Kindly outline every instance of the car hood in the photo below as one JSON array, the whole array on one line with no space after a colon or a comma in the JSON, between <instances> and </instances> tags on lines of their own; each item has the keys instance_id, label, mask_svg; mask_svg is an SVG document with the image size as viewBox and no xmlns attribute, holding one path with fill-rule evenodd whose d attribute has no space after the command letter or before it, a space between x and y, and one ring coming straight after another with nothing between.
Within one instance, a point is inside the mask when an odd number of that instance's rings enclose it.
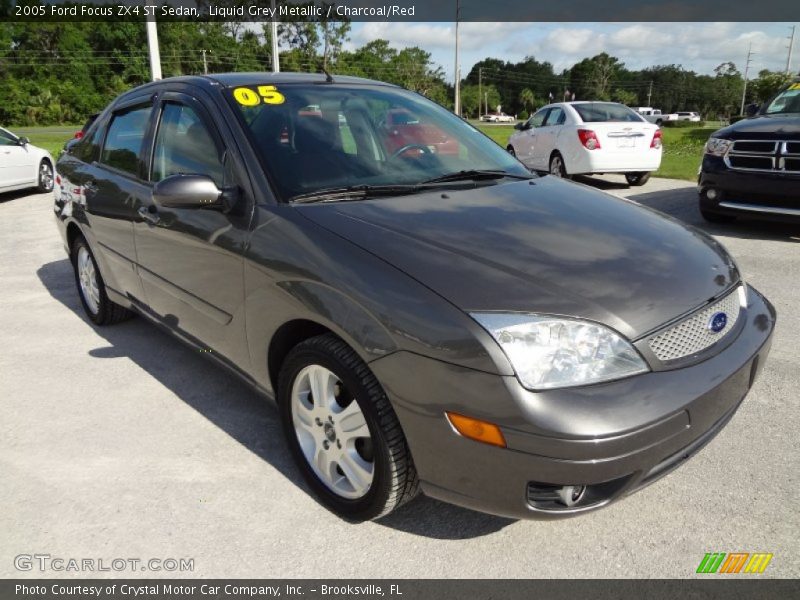
<instances>
[{"instance_id":1,"label":"car hood","mask_svg":"<svg viewBox=\"0 0 800 600\"><path fill-rule=\"evenodd\" d=\"M578 184L545 177L534 180L371 200L297 206L309 219L377 256L424 284L464 311L502 311L553 314L578 317L602 322L633 340L717 296L738 280L738 272L724 249L708 235L650 209Z\"/></svg>"},{"instance_id":2,"label":"car hood","mask_svg":"<svg viewBox=\"0 0 800 600\"><path fill-rule=\"evenodd\" d=\"M730 139L778 139L800 139L800 114L772 115L763 115L744 119L715 132L712 136Z\"/></svg>"}]
</instances>

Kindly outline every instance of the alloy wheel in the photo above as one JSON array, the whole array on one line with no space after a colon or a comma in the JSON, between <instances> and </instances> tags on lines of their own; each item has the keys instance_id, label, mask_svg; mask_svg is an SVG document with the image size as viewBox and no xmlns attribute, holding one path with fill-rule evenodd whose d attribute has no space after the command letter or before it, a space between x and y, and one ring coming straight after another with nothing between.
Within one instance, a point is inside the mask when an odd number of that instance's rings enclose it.
<instances>
[{"instance_id":1,"label":"alloy wheel","mask_svg":"<svg viewBox=\"0 0 800 600\"><path fill-rule=\"evenodd\" d=\"M53 173L52 168L48 162L43 161L40 166L39 180L41 189L48 191L53 190Z\"/></svg>"},{"instance_id":2,"label":"alloy wheel","mask_svg":"<svg viewBox=\"0 0 800 600\"><path fill-rule=\"evenodd\" d=\"M291 392L291 404L292 422L303 456L321 482L329 489L342 498L355 499L364 497L371 487L375 472L373 441L364 415L358 403L337 376L327 368L314 364L304 368L295 377Z\"/></svg>"},{"instance_id":3,"label":"alloy wheel","mask_svg":"<svg viewBox=\"0 0 800 600\"><path fill-rule=\"evenodd\" d=\"M77 267L81 293L91 313L98 314L100 303L100 296L96 270L92 258L85 246L81 246L78 251L77 260Z\"/></svg>"}]
</instances>

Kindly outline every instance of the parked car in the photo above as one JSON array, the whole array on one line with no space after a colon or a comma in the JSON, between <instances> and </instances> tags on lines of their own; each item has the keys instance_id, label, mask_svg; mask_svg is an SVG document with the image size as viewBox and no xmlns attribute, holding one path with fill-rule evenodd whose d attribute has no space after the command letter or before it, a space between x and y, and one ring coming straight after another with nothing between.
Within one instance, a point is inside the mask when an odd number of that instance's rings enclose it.
<instances>
[{"instance_id":1,"label":"parked car","mask_svg":"<svg viewBox=\"0 0 800 600\"><path fill-rule=\"evenodd\" d=\"M517 120L512 116L502 112L496 112L494 113L488 113L481 116L481 121L487 122L500 123L509 123L514 122Z\"/></svg>"},{"instance_id":2,"label":"parked car","mask_svg":"<svg viewBox=\"0 0 800 600\"><path fill-rule=\"evenodd\" d=\"M675 113L678 121L683 121L700 122L701 118L700 114L696 112L687 112L679 112Z\"/></svg>"},{"instance_id":3,"label":"parked car","mask_svg":"<svg viewBox=\"0 0 800 600\"><path fill-rule=\"evenodd\" d=\"M0 127L0 193L30 188L36 188L43 193L52 191L54 179L53 170L53 160L49 153L44 149L31 145L26 137L19 137L8 130Z\"/></svg>"},{"instance_id":4,"label":"parked car","mask_svg":"<svg viewBox=\"0 0 800 600\"><path fill-rule=\"evenodd\" d=\"M678 117L677 113L664 113L659 109L655 109L651 107L635 107L633 110L640 114L646 121L660 126L662 123L670 121L677 121Z\"/></svg>"},{"instance_id":5,"label":"parked car","mask_svg":"<svg viewBox=\"0 0 800 600\"><path fill-rule=\"evenodd\" d=\"M55 200L56 223L74 267L77 292L89 321L107 326L136 313L156 322L276 401L289 448L310 488L327 507L352 520L384 515L422 491L432 497L495 514L529 518L575 515L607 505L665 475L715 436L735 412L766 360L776 314L767 300L743 281L731 256L711 237L635 203L551 177L538 178L486 136L444 108L400 87L352 77L283 73L234 73L160 80L129 91L112 102L72 151L59 160L58 173L81 192ZM459 143L459 154L433 153L426 145L388 149L378 127L388 110L406 110ZM310 102L322 107L321 117L297 116ZM344 116L354 142L345 147L339 114ZM708 490L698 489L676 499L706 498ZM284 126L289 128L289 144L280 142Z\"/></svg>"},{"instance_id":6,"label":"parked car","mask_svg":"<svg viewBox=\"0 0 800 600\"><path fill-rule=\"evenodd\" d=\"M800 222L800 78L787 85L761 107L753 106L748 117L713 133L706 144L699 176L699 210L706 220L714 222L728 221L738 216L772 220Z\"/></svg>"},{"instance_id":7,"label":"parked car","mask_svg":"<svg viewBox=\"0 0 800 600\"><path fill-rule=\"evenodd\" d=\"M527 121L516 126L517 131L510 136L507 147L508 151L533 170L547 172L558 177L568 177L578 174L623 173L630 185L644 185L649 179L651 172L659 169L662 153L662 134L658 127L645 121L643 117L622 104L607 102L569 102L547 105L532 115Z\"/></svg>"},{"instance_id":8,"label":"parked car","mask_svg":"<svg viewBox=\"0 0 800 600\"><path fill-rule=\"evenodd\" d=\"M441 154L457 154L459 150L459 144L455 139L447 136L441 129L430 123L420 122L420 116L405 109L389 109L381 123L384 136L384 142L388 151L393 153L407 146L426 146L429 151ZM423 152L420 148L416 152Z\"/></svg>"}]
</instances>

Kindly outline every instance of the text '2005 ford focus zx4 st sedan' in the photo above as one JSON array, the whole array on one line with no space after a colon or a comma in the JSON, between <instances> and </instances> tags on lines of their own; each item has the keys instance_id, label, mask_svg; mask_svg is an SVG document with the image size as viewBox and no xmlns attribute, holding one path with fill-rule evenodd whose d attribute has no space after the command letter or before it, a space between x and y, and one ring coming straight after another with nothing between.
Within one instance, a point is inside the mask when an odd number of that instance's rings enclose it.
<instances>
[{"instance_id":1,"label":"text '2005 ford focus zx4 st sedan'","mask_svg":"<svg viewBox=\"0 0 800 600\"><path fill-rule=\"evenodd\" d=\"M261 73L168 79L135 89L116 99L56 166L62 181L54 208L85 310L95 325L111 325L135 312L162 325L277 400L289 446L309 484L324 504L349 519L370 519L386 514L419 492L474 509L516 517L567 516L600 507L657 479L709 441L731 418L765 362L776 316L767 300L743 281L733 260L713 238L634 203L549 176L540 178L470 125L421 96L390 85L355 78ZM458 152L440 152L437 144L409 143L398 148L386 123L389 111L402 111L421 127L440 132Z\"/></svg>"}]
</instances>

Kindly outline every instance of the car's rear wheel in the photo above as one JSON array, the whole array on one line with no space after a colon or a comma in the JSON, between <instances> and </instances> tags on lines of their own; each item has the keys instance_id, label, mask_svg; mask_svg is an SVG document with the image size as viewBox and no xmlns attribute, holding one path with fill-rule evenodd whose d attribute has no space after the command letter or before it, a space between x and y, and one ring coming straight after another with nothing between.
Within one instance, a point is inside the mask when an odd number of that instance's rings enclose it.
<instances>
[{"instance_id":1,"label":"car's rear wheel","mask_svg":"<svg viewBox=\"0 0 800 600\"><path fill-rule=\"evenodd\" d=\"M108 298L103 280L94 257L84 237L78 237L72 245L72 261L77 285L82 305L88 317L97 325L111 325L131 317L132 313L125 308L113 302Z\"/></svg>"},{"instance_id":2,"label":"car's rear wheel","mask_svg":"<svg viewBox=\"0 0 800 600\"><path fill-rule=\"evenodd\" d=\"M48 160L44 159L40 162L38 174L38 191L42 193L46 193L53 190L54 179L53 168L51 164Z\"/></svg>"},{"instance_id":3,"label":"car's rear wheel","mask_svg":"<svg viewBox=\"0 0 800 600\"><path fill-rule=\"evenodd\" d=\"M564 178L569 178L562 156L557 151L550 157L549 169L549 173L555 177Z\"/></svg>"},{"instance_id":4,"label":"car's rear wheel","mask_svg":"<svg viewBox=\"0 0 800 600\"><path fill-rule=\"evenodd\" d=\"M397 417L378 381L358 355L339 338L331 333L303 341L289 353L280 371L278 386L278 400L285 433L292 453L309 485L323 504L345 518L357 521L372 519L385 515L415 496L418 490L418 480L411 456Z\"/></svg>"},{"instance_id":5,"label":"car's rear wheel","mask_svg":"<svg viewBox=\"0 0 800 600\"><path fill-rule=\"evenodd\" d=\"M631 172L625 174L626 182L631 186L641 186L648 182L652 173L648 172Z\"/></svg>"}]
</instances>

